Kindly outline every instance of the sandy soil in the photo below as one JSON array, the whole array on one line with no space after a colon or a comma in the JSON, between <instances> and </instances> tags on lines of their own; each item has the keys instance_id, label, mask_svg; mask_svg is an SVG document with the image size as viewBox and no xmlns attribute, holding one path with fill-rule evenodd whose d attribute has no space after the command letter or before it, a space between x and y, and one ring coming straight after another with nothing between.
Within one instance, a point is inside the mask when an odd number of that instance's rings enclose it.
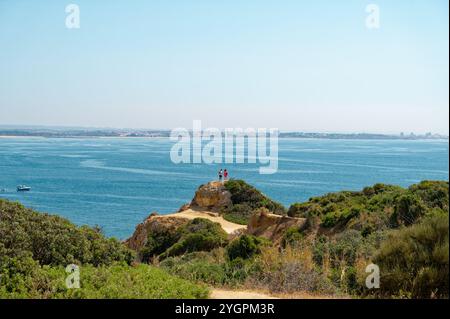
<instances>
[{"instance_id":1,"label":"sandy soil","mask_svg":"<svg viewBox=\"0 0 450 319\"><path fill-rule=\"evenodd\" d=\"M325 295L317 294L313 294L306 292L287 293L271 294L264 292L257 292L249 290L231 290L211 288L211 293L209 297L211 299L349 299L350 297L345 295L339 296Z\"/></svg>"},{"instance_id":2,"label":"sandy soil","mask_svg":"<svg viewBox=\"0 0 450 319\"><path fill-rule=\"evenodd\" d=\"M190 209L185 210L174 214L162 215L165 216L171 216L182 217L190 219L200 218L204 218L220 224L225 231L230 234L237 230L242 229L246 229L246 225L242 225L226 221L223 217L216 213L208 211L197 211Z\"/></svg>"},{"instance_id":3,"label":"sandy soil","mask_svg":"<svg viewBox=\"0 0 450 319\"><path fill-rule=\"evenodd\" d=\"M276 297L270 296L271 295L261 293L249 291L244 291L238 290L240 291L217 289L212 289L210 296L210 299L277 299Z\"/></svg>"}]
</instances>

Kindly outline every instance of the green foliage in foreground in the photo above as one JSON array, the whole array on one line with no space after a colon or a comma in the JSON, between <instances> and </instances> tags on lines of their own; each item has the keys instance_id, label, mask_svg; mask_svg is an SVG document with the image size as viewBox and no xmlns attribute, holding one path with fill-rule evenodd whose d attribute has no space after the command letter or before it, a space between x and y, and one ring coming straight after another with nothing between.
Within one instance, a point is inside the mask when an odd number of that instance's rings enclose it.
<instances>
[{"instance_id":1,"label":"green foliage in foreground","mask_svg":"<svg viewBox=\"0 0 450 319\"><path fill-rule=\"evenodd\" d=\"M131 263L134 258L134 253L117 240L105 238L98 229L91 228L86 226L78 227L67 220L58 216L39 213L25 207L18 203L0 200L0 245L3 249L3 254L11 257L29 255L41 265L67 265L72 263L79 264L106 265L116 262L122 262Z\"/></svg>"},{"instance_id":2,"label":"green foliage in foreground","mask_svg":"<svg viewBox=\"0 0 450 319\"><path fill-rule=\"evenodd\" d=\"M87 227L77 227L65 219L56 216L38 213L17 203L0 200L0 298L205 298L209 292L205 288L168 274L162 270L147 265L129 266L134 259L134 253L117 240L105 238L98 230ZM80 289L66 289L65 280L69 274L65 272L65 267L70 264L77 264L80 268Z\"/></svg>"},{"instance_id":3,"label":"green foliage in foreground","mask_svg":"<svg viewBox=\"0 0 450 319\"><path fill-rule=\"evenodd\" d=\"M205 298L208 290L191 282L268 290L283 293L303 292L341 294L362 297L407 298L448 298L449 280L448 182L425 181L407 188L379 184L365 188L360 192L341 192L313 198L307 202L292 205L288 215L308 218L310 229L289 228L282 237L280 246L268 245L260 238L244 235L227 244L227 234L216 224L204 219L196 219L171 232L153 232L147 240L147 257L160 256L160 270L148 265L130 266L133 255L119 241L104 238L98 230L85 227L78 227L59 217L36 213L18 204L0 200L0 298ZM245 183L230 181L235 197L232 208L245 207L242 214L237 210L238 218L247 219L260 203L267 203ZM64 268L69 262L81 265L81 289L66 289L64 280L68 276ZM381 272L381 289L369 290L365 287L366 266L371 263L379 264Z\"/></svg>"},{"instance_id":4,"label":"green foliage in foreground","mask_svg":"<svg viewBox=\"0 0 450 319\"><path fill-rule=\"evenodd\" d=\"M231 194L232 205L224 209L222 213L224 218L229 221L241 224L247 224L249 219L254 214L255 210L263 207L275 214L284 215L286 214L286 210L283 205L272 200L263 194L258 190L244 181L242 180L230 180L225 183L225 187Z\"/></svg>"},{"instance_id":5,"label":"green foliage in foreground","mask_svg":"<svg viewBox=\"0 0 450 319\"><path fill-rule=\"evenodd\" d=\"M380 268L381 277L380 294L387 296L422 298L448 298L449 288L449 222L448 215L443 214L430 217L425 219L420 223L391 233L388 239L382 243L380 250L376 253L374 261Z\"/></svg>"},{"instance_id":6,"label":"green foliage in foreground","mask_svg":"<svg viewBox=\"0 0 450 319\"><path fill-rule=\"evenodd\" d=\"M121 298L204 298L208 297L208 291L205 287L196 285L182 279L170 275L160 269L147 265L130 266L125 264L117 264L95 267L90 265L80 266L80 289L70 289L66 288L65 280L68 275L62 266L40 266L30 258L20 259L14 259L4 260L0 265L0 298L87 298L91 299L104 298L110 299Z\"/></svg>"}]
</instances>

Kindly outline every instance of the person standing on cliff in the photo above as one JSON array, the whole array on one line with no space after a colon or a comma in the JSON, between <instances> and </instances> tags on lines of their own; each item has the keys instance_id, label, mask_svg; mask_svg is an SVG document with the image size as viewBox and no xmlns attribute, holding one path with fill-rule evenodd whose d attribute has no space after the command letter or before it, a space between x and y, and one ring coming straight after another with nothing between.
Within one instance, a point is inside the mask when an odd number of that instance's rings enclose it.
<instances>
[{"instance_id":1,"label":"person standing on cliff","mask_svg":"<svg viewBox=\"0 0 450 319\"><path fill-rule=\"evenodd\" d=\"M224 181L227 181L228 179L228 173L227 169L224 169L223 175L224 177Z\"/></svg>"},{"instance_id":2,"label":"person standing on cliff","mask_svg":"<svg viewBox=\"0 0 450 319\"><path fill-rule=\"evenodd\" d=\"M222 180L223 171L221 168L218 173L220 183Z\"/></svg>"}]
</instances>

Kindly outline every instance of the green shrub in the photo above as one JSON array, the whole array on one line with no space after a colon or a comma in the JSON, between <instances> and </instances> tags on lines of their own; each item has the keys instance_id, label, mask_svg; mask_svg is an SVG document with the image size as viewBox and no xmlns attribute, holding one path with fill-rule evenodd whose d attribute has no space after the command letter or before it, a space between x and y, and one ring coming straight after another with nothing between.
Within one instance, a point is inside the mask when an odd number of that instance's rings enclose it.
<instances>
[{"instance_id":1,"label":"green shrub","mask_svg":"<svg viewBox=\"0 0 450 319\"><path fill-rule=\"evenodd\" d=\"M303 203L296 203L290 206L287 214L292 217L320 218L323 228L337 228L332 231L337 232L350 228L360 231L366 236L372 232L389 228L395 228L401 225L410 225L418 221L426 215L438 213L440 211L448 212L448 182L440 181L424 181L405 189L398 186L382 184L376 184L370 187L365 187L361 192L349 191L343 191L335 193L331 193L318 197L314 197Z\"/></svg>"},{"instance_id":2,"label":"green shrub","mask_svg":"<svg viewBox=\"0 0 450 319\"><path fill-rule=\"evenodd\" d=\"M68 275L62 266L39 266L33 259L20 259L12 259L6 264L0 264L0 298L73 298L77 299L84 298L94 299L101 298L113 299L132 298L144 299L159 298L207 298L208 290L204 287L193 284L185 280L169 275L164 271L148 265L129 266L125 264L115 264L108 266L102 266L94 267L90 265L80 266L80 289L68 289L65 284L65 280Z\"/></svg>"},{"instance_id":3,"label":"green shrub","mask_svg":"<svg viewBox=\"0 0 450 319\"><path fill-rule=\"evenodd\" d=\"M152 232L148 234L147 241L145 245L140 252L141 257L143 262L148 262L155 256L161 255L166 252L166 250L173 246L180 239L181 235L179 232L173 231L163 228L155 228Z\"/></svg>"},{"instance_id":4,"label":"green shrub","mask_svg":"<svg viewBox=\"0 0 450 319\"><path fill-rule=\"evenodd\" d=\"M382 243L381 247L374 257L374 263L380 267L381 280L379 293L384 296L423 298L448 298L449 284L449 223L448 216L434 216L423 219L420 223L392 232L389 238Z\"/></svg>"},{"instance_id":5,"label":"green shrub","mask_svg":"<svg viewBox=\"0 0 450 319\"><path fill-rule=\"evenodd\" d=\"M239 224L243 225L247 225L248 222L250 218L255 212L256 209L253 208L247 204L243 203L245 204L237 204L233 205L225 210L225 212L223 212L223 218L228 221Z\"/></svg>"},{"instance_id":6,"label":"green shrub","mask_svg":"<svg viewBox=\"0 0 450 319\"><path fill-rule=\"evenodd\" d=\"M348 229L330 238L323 235L316 238L312 245L312 258L315 264L319 267L326 270L331 281L340 291L353 294L358 294L363 290L365 282L358 282L358 268L361 262L367 263L368 260L383 239L382 232L375 232L364 237L358 230Z\"/></svg>"},{"instance_id":7,"label":"green shrub","mask_svg":"<svg viewBox=\"0 0 450 319\"><path fill-rule=\"evenodd\" d=\"M422 199L423 202L428 206L434 208L439 208L448 211L449 207L449 183L442 181L423 181L418 184L412 185L409 189L410 191Z\"/></svg>"},{"instance_id":8,"label":"green shrub","mask_svg":"<svg viewBox=\"0 0 450 319\"><path fill-rule=\"evenodd\" d=\"M67 265L71 263L99 265L110 264L117 261L124 261L130 264L134 259L134 253L117 240L105 238L97 228L91 228L86 226L78 227L61 217L36 212L21 205L4 200L0 200L0 243L4 248L4 254L13 257L28 254L42 265Z\"/></svg>"},{"instance_id":9,"label":"green shrub","mask_svg":"<svg viewBox=\"0 0 450 319\"><path fill-rule=\"evenodd\" d=\"M281 241L281 246L284 248L289 245L295 246L296 245L302 241L304 237L304 235L301 230L297 227L290 227L285 232Z\"/></svg>"},{"instance_id":10,"label":"green shrub","mask_svg":"<svg viewBox=\"0 0 450 319\"><path fill-rule=\"evenodd\" d=\"M363 238L359 231L353 230L347 230L339 234L334 238L330 241L329 248L329 256L331 263L332 267L342 267L343 265L350 266L354 265L358 254L363 244Z\"/></svg>"},{"instance_id":11,"label":"green shrub","mask_svg":"<svg viewBox=\"0 0 450 319\"><path fill-rule=\"evenodd\" d=\"M310 200L310 202L302 203L295 203L291 205L289 209L287 214L291 217L308 218L321 215L323 211L322 207L316 203L315 204L314 200Z\"/></svg>"},{"instance_id":12,"label":"green shrub","mask_svg":"<svg viewBox=\"0 0 450 319\"><path fill-rule=\"evenodd\" d=\"M338 222L340 217L338 212L330 211L332 212L329 212L322 217L322 226L329 228L334 226L337 225Z\"/></svg>"},{"instance_id":13,"label":"green shrub","mask_svg":"<svg viewBox=\"0 0 450 319\"><path fill-rule=\"evenodd\" d=\"M195 252L179 256L166 258L158 265L169 272L169 273L190 281L195 282L203 283L211 285L224 285L230 282L229 281L223 263L213 259L212 257L205 252Z\"/></svg>"},{"instance_id":14,"label":"green shrub","mask_svg":"<svg viewBox=\"0 0 450 319\"><path fill-rule=\"evenodd\" d=\"M251 260L245 260L238 258L231 260L227 260L224 255L224 249L220 248L210 252L199 252L189 253L181 256L165 258L159 265L172 274L191 281L217 286L234 286L243 284L248 277L255 269L255 263Z\"/></svg>"},{"instance_id":15,"label":"green shrub","mask_svg":"<svg viewBox=\"0 0 450 319\"><path fill-rule=\"evenodd\" d=\"M411 194L401 196L396 199L394 209L394 213L392 216L392 222L398 224L410 225L416 222L417 219L425 215L427 209L422 200L418 196Z\"/></svg>"},{"instance_id":16,"label":"green shrub","mask_svg":"<svg viewBox=\"0 0 450 319\"><path fill-rule=\"evenodd\" d=\"M242 283L249 278L250 274L255 273L255 267L258 264L254 260L248 259L244 259L238 256L237 258L230 260L224 264L225 273L227 278L227 282L237 284Z\"/></svg>"},{"instance_id":17,"label":"green shrub","mask_svg":"<svg viewBox=\"0 0 450 319\"><path fill-rule=\"evenodd\" d=\"M219 224L203 218L195 218L187 223L187 224L176 231L177 235L178 241L170 247L163 253L160 256L161 259L171 256L175 256L196 251L209 251L215 248L225 246L228 242L227 237L229 237Z\"/></svg>"},{"instance_id":18,"label":"green shrub","mask_svg":"<svg viewBox=\"0 0 450 319\"><path fill-rule=\"evenodd\" d=\"M286 214L286 210L283 205L272 200L263 194L258 190L252 186L241 180L230 180L225 183L225 187L231 194L232 205L226 208L222 211L224 218L230 221L239 223L240 224L246 224L256 209L264 207L275 214L284 215Z\"/></svg>"},{"instance_id":19,"label":"green shrub","mask_svg":"<svg viewBox=\"0 0 450 319\"><path fill-rule=\"evenodd\" d=\"M239 258L248 259L261 252L261 247L266 244L267 244L267 240L262 238L251 235L243 235L238 238L229 243L230 244L226 247L226 251L229 259L232 260Z\"/></svg>"}]
</instances>

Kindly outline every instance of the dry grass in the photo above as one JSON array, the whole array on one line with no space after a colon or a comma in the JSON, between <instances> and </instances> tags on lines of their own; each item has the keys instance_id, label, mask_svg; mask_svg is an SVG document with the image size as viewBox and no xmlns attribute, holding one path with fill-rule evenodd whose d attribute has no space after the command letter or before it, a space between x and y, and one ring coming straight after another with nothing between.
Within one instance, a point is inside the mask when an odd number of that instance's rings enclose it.
<instances>
[{"instance_id":1,"label":"dry grass","mask_svg":"<svg viewBox=\"0 0 450 319\"><path fill-rule=\"evenodd\" d=\"M251 275L245 284L248 286L270 291L272 293L285 297L289 296L301 298L312 297L318 296L320 298L327 296L333 296L335 292L334 288L324 274L318 271L313 261L311 250L306 247L297 247L293 248L289 246L283 250L273 247L266 247L258 258L258 271Z\"/></svg>"}]
</instances>

